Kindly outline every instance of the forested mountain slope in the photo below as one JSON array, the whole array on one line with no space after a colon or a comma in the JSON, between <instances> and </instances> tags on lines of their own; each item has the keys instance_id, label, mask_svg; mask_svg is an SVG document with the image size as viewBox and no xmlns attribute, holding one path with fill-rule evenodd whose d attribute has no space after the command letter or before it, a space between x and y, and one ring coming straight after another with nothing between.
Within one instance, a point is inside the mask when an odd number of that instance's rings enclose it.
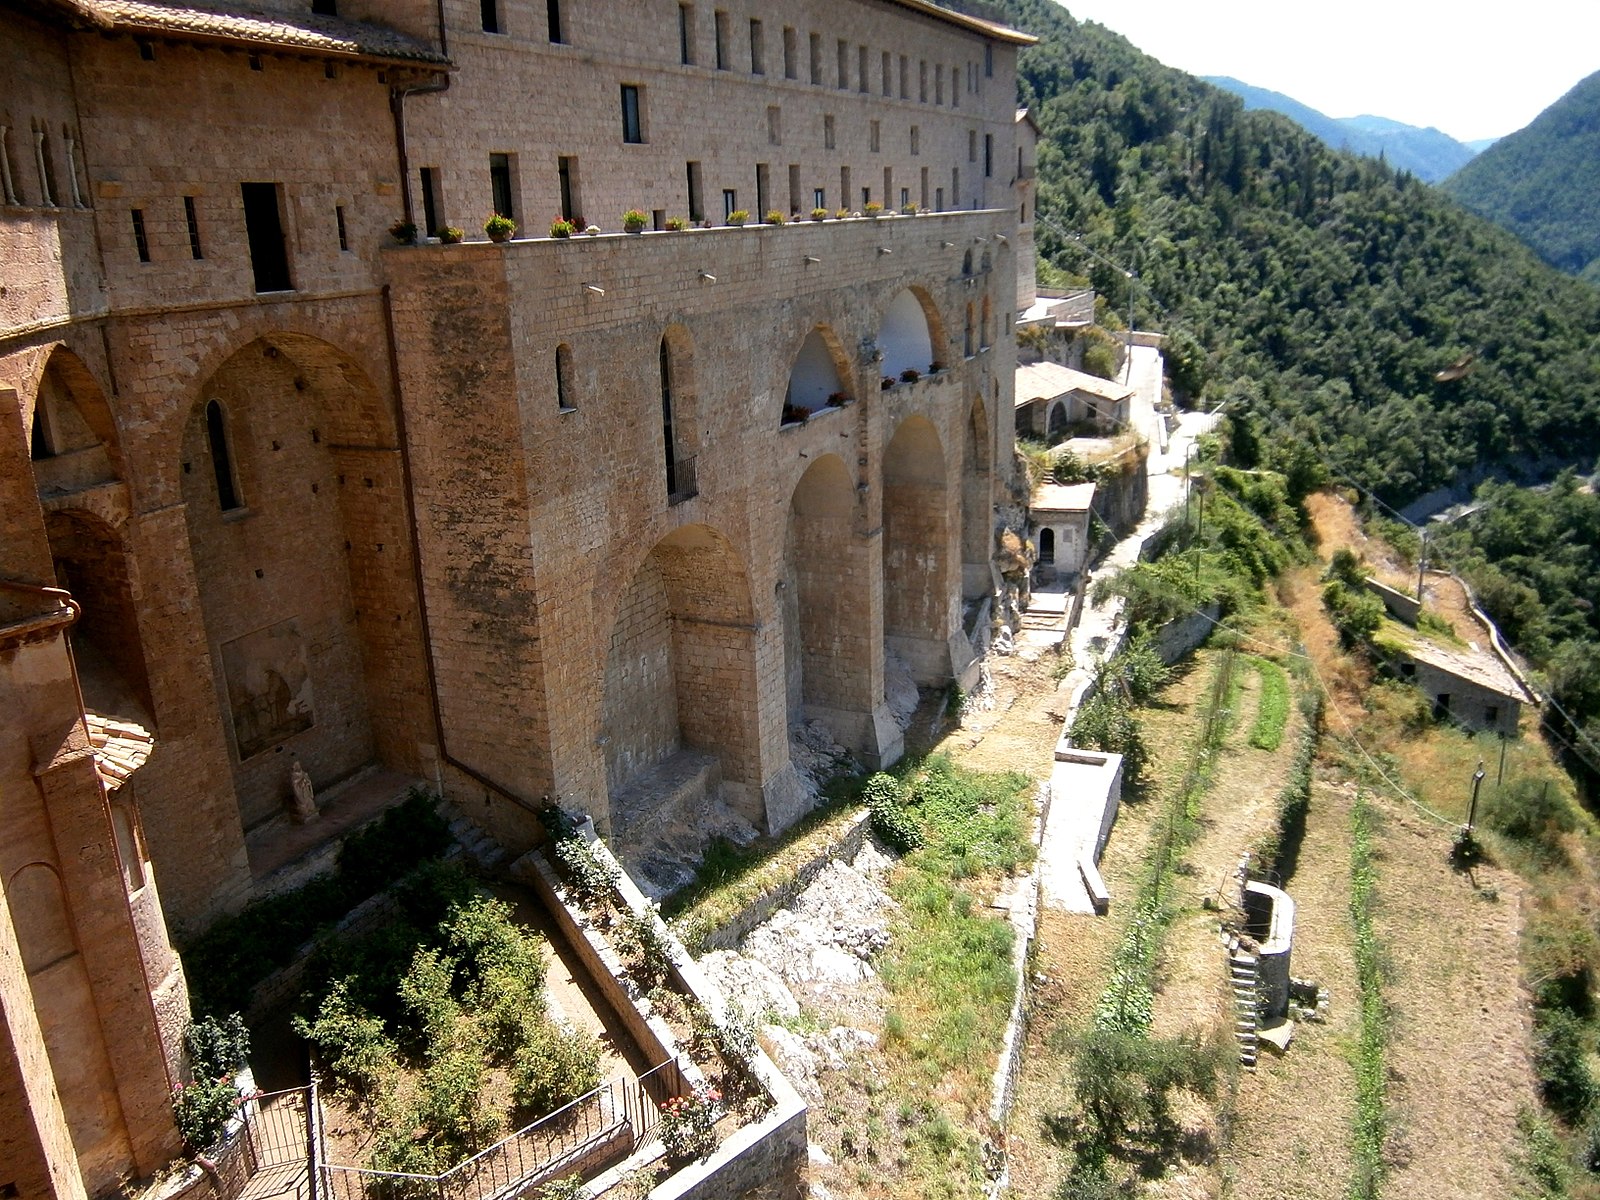
<instances>
[{"instance_id":1,"label":"forested mountain slope","mask_svg":"<svg viewBox=\"0 0 1600 1200\"><path fill-rule=\"evenodd\" d=\"M1430 184L1451 175L1472 159L1477 151L1434 128L1421 128L1373 115L1339 118L1331 117L1286 95L1224 76L1205 76L1206 81L1241 98L1247 110L1268 110L1285 115L1332 147L1371 157L1383 157L1391 166L1411 172Z\"/></svg>"},{"instance_id":2,"label":"forested mountain slope","mask_svg":"<svg viewBox=\"0 0 1600 1200\"><path fill-rule=\"evenodd\" d=\"M1445 182L1444 189L1472 210L1515 232L1552 265L1600 285L1600 76L1600 71L1585 79L1523 129L1504 138Z\"/></svg>"},{"instance_id":3,"label":"forested mountain slope","mask_svg":"<svg viewBox=\"0 0 1600 1200\"><path fill-rule=\"evenodd\" d=\"M1476 463L1547 457L1593 460L1600 440L1600 293L1546 267L1521 243L1417 180L1374 161L1333 150L1277 113L1245 111L1237 98L1153 60L1101 26L1077 22L1050 0L1003 0L1006 19L1042 39L1020 57L1019 89L1041 123L1037 241L1043 255L1068 271L1086 274L1118 310L1125 312L1129 283L1106 259L1138 272L1137 323L1168 332L1168 358L1178 387L1213 404L1226 398L1269 437L1269 453L1292 458L1295 440L1389 502L1403 502L1449 482Z\"/></svg>"}]
</instances>

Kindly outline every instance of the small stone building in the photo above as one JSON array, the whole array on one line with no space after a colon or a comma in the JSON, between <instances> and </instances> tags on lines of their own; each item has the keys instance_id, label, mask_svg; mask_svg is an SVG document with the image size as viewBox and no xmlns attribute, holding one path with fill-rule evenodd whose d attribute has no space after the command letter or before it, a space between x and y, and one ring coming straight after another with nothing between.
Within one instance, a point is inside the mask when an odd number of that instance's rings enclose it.
<instances>
[{"instance_id":1,"label":"small stone building","mask_svg":"<svg viewBox=\"0 0 1600 1200\"><path fill-rule=\"evenodd\" d=\"M1037 583L1044 584L1079 575L1087 564L1091 547L1090 527L1096 484L1088 482L1071 485L1042 484L1035 490L1030 505L1030 530L1038 554L1033 574Z\"/></svg>"},{"instance_id":2,"label":"small stone building","mask_svg":"<svg viewBox=\"0 0 1600 1200\"><path fill-rule=\"evenodd\" d=\"M1037 438L1053 445L1070 436L1073 431L1091 427L1102 432L1110 432L1128 425L1135 388L1054 363L1042 361L1018 366L1013 400L1016 436Z\"/></svg>"},{"instance_id":3,"label":"small stone building","mask_svg":"<svg viewBox=\"0 0 1600 1200\"><path fill-rule=\"evenodd\" d=\"M1517 735L1523 704L1537 701L1493 653L1475 647L1448 645L1395 624L1380 639L1380 648L1399 678L1415 684L1431 704L1436 719L1449 719L1469 729L1495 732L1508 736Z\"/></svg>"}]
</instances>

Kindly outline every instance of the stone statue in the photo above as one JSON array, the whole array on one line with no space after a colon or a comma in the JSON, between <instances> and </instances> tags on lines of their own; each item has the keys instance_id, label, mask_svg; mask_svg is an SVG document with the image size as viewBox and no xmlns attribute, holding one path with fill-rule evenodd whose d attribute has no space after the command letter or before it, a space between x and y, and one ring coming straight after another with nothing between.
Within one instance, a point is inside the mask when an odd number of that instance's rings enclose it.
<instances>
[{"instance_id":1,"label":"stone statue","mask_svg":"<svg viewBox=\"0 0 1600 1200\"><path fill-rule=\"evenodd\" d=\"M293 797L291 810L293 819L298 823L309 823L316 820L318 816L312 780L297 758L291 762L290 778Z\"/></svg>"}]
</instances>

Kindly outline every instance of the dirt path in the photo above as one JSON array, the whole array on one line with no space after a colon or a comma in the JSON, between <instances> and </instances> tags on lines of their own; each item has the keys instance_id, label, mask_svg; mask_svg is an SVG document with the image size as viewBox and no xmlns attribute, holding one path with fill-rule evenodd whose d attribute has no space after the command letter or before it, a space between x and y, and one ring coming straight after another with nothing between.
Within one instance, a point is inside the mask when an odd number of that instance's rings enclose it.
<instances>
[{"instance_id":1,"label":"dirt path","mask_svg":"<svg viewBox=\"0 0 1600 1200\"><path fill-rule=\"evenodd\" d=\"M1249 1200L1270 1196L1284 1200L1342 1200L1351 1174L1350 1133L1355 1097L1354 1073L1348 1056L1357 1039L1359 1023L1350 919L1349 823L1353 789L1318 784L1314 789L1296 875L1285 883L1297 903L1293 972L1329 988L1333 1002L1327 1024L1300 1023L1286 1056L1264 1051L1255 1073L1240 1073L1232 1132L1219 1162L1223 1196Z\"/></svg>"},{"instance_id":2,"label":"dirt path","mask_svg":"<svg viewBox=\"0 0 1600 1200\"><path fill-rule=\"evenodd\" d=\"M1537 1105L1529 1059L1528 997L1518 983L1520 918L1524 887L1516 875L1491 867L1480 867L1471 879L1450 869L1446 861L1451 831L1412 815L1408 806L1378 803L1383 814L1375 927L1390 967L1383 991L1391 1009L1390 1038L1386 1059L1391 1128L1385 1153L1393 1171L1382 1194L1395 1200L1429 1193L1464 1200L1497 1200L1517 1193L1517 1177L1510 1163L1518 1145L1516 1120L1520 1107Z\"/></svg>"},{"instance_id":3,"label":"dirt path","mask_svg":"<svg viewBox=\"0 0 1600 1200\"><path fill-rule=\"evenodd\" d=\"M1031 663L1017 656L989 659L993 685L993 707L974 709L965 714L959 727L947 734L941 746L965 767L985 771L1019 770L1037 779L1049 779L1055 743L1060 736L1069 696L1057 691L1051 671L1055 656L1048 654Z\"/></svg>"}]
</instances>

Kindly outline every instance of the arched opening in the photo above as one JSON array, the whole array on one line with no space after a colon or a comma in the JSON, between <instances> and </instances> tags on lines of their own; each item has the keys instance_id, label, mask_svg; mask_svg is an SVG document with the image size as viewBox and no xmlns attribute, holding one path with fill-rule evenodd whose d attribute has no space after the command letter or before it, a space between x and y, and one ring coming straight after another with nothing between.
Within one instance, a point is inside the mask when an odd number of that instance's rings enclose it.
<instances>
[{"instance_id":1,"label":"arched opening","mask_svg":"<svg viewBox=\"0 0 1600 1200\"><path fill-rule=\"evenodd\" d=\"M964 254L962 265L962 272L963 276L971 276L973 267L973 257L972 252L969 248Z\"/></svg>"},{"instance_id":2,"label":"arched opening","mask_svg":"<svg viewBox=\"0 0 1600 1200\"><path fill-rule=\"evenodd\" d=\"M220 402L214 399L207 401L205 412L207 442L219 510L226 512L241 508L240 491L234 471L226 417Z\"/></svg>"},{"instance_id":3,"label":"arched opening","mask_svg":"<svg viewBox=\"0 0 1600 1200\"><path fill-rule=\"evenodd\" d=\"M83 363L70 351L58 346L50 355L37 387L30 423L30 449L36 488L40 497L48 499L83 491L118 479L120 464L114 423L100 387Z\"/></svg>"},{"instance_id":4,"label":"arched opening","mask_svg":"<svg viewBox=\"0 0 1600 1200\"><path fill-rule=\"evenodd\" d=\"M1056 555L1055 532L1053 528L1047 526L1040 529L1039 540L1039 564L1044 565L1054 565Z\"/></svg>"},{"instance_id":5,"label":"arched opening","mask_svg":"<svg viewBox=\"0 0 1600 1200\"><path fill-rule=\"evenodd\" d=\"M1057 401L1051 404L1048 415L1047 426L1047 442L1053 445L1066 437L1068 425L1067 407L1064 403Z\"/></svg>"},{"instance_id":6,"label":"arched opening","mask_svg":"<svg viewBox=\"0 0 1600 1200\"><path fill-rule=\"evenodd\" d=\"M59 876L51 864L36 862L20 867L6 884L5 895L51 1068L82 1175L86 1181L114 1180L133 1158L118 1100L119 1091L108 1055L91 981L75 937L70 912Z\"/></svg>"},{"instance_id":7,"label":"arched opening","mask_svg":"<svg viewBox=\"0 0 1600 1200\"><path fill-rule=\"evenodd\" d=\"M975 336L974 309L972 303L967 303L965 311L964 356L970 357L974 354Z\"/></svg>"},{"instance_id":8,"label":"arched opening","mask_svg":"<svg viewBox=\"0 0 1600 1200\"><path fill-rule=\"evenodd\" d=\"M991 485L991 442L986 410L981 398L974 397L965 430L964 467L962 474L961 553L963 598L975 601L991 593L993 586L990 567L993 537L993 499Z\"/></svg>"},{"instance_id":9,"label":"arched opening","mask_svg":"<svg viewBox=\"0 0 1600 1200\"><path fill-rule=\"evenodd\" d=\"M831 331L819 326L808 334L793 362L786 390L780 424L791 424L803 421L815 411L848 403L850 398L843 378L848 372Z\"/></svg>"},{"instance_id":10,"label":"arched opening","mask_svg":"<svg viewBox=\"0 0 1600 1200\"><path fill-rule=\"evenodd\" d=\"M903 660L920 686L942 684L951 676L947 641L952 628L951 609L957 606L948 576L950 553L950 509L945 458L936 428L925 418L912 416L902 423L885 452L882 515L884 598L883 602L886 654Z\"/></svg>"},{"instance_id":11,"label":"arched opening","mask_svg":"<svg viewBox=\"0 0 1600 1200\"><path fill-rule=\"evenodd\" d=\"M357 362L325 342L299 334L273 333L237 350L204 382L185 429L180 477L195 575L225 733L232 746L234 787L246 831L276 818L289 805L289 765L297 758L320 793L376 763L416 771L416 727L426 713L405 493L390 410ZM243 507L228 509L220 486L231 477ZM217 464L218 417L229 459L226 473Z\"/></svg>"},{"instance_id":12,"label":"arched opening","mask_svg":"<svg viewBox=\"0 0 1600 1200\"><path fill-rule=\"evenodd\" d=\"M980 331L980 348L987 349L991 344L991 329L992 315L990 298L986 295L982 300Z\"/></svg>"},{"instance_id":13,"label":"arched opening","mask_svg":"<svg viewBox=\"0 0 1600 1200\"><path fill-rule=\"evenodd\" d=\"M659 344L659 382L665 473L669 504L676 504L697 495L696 474L697 431L692 343L686 330L674 325L666 331Z\"/></svg>"},{"instance_id":14,"label":"arched opening","mask_svg":"<svg viewBox=\"0 0 1600 1200\"><path fill-rule=\"evenodd\" d=\"M781 597L785 639L785 697L790 728L819 715L832 727L826 713L862 706L848 686L846 662L853 654L844 644L855 624L850 609L860 602L841 582L849 576L855 491L848 469L837 455L827 454L811 465L796 486L789 507ZM833 738L847 745L848 729L833 728Z\"/></svg>"},{"instance_id":15,"label":"arched opening","mask_svg":"<svg viewBox=\"0 0 1600 1200\"><path fill-rule=\"evenodd\" d=\"M571 347L563 342L557 348L555 356L555 370L558 411L564 413L576 412L574 389L575 385Z\"/></svg>"},{"instance_id":16,"label":"arched opening","mask_svg":"<svg viewBox=\"0 0 1600 1200\"><path fill-rule=\"evenodd\" d=\"M71 509L48 512L46 529L58 584L70 591L82 606L82 615L70 632L86 704L96 713L121 716L149 725L153 711L146 664L134 600L134 573L120 533L104 520L90 513Z\"/></svg>"},{"instance_id":17,"label":"arched opening","mask_svg":"<svg viewBox=\"0 0 1600 1200\"><path fill-rule=\"evenodd\" d=\"M880 328L878 342L881 357L881 369L884 375L893 377L908 369L926 373L935 359L929 316L923 303L913 291L906 289L897 294L884 315Z\"/></svg>"},{"instance_id":18,"label":"arched opening","mask_svg":"<svg viewBox=\"0 0 1600 1200\"><path fill-rule=\"evenodd\" d=\"M757 744L754 626L746 569L728 540L705 525L688 525L663 538L639 564L618 602L606 653L601 721L610 833L625 859L639 851L670 810L691 820L720 799L759 821L760 787Z\"/></svg>"}]
</instances>

